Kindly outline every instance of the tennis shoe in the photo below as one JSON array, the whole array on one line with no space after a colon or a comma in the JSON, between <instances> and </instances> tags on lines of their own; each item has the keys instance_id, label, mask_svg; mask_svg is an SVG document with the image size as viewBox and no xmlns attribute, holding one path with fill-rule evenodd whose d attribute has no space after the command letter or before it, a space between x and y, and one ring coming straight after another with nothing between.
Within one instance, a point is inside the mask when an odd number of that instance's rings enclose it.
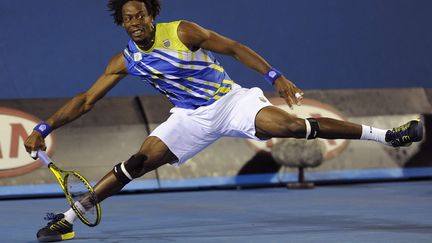
<instances>
[{"instance_id":1,"label":"tennis shoe","mask_svg":"<svg viewBox=\"0 0 432 243\"><path fill-rule=\"evenodd\" d=\"M73 225L68 222L64 217L64 214L60 214L48 213L44 219L50 221L48 224L37 232L37 238L39 242L49 242L67 240L72 239L76 236L73 230Z\"/></svg>"},{"instance_id":2,"label":"tennis shoe","mask_svg":"<svg viewBox=\"0 0 432 243\"><path fill-rule=\"evenodd\" d=\"M420 120L412 120L407 123L398 127L393 128L392 130L388 130L385 137L385 141L388 142L391 146L396 147L405 147L410 146L413 142L417 142L422 140L423 136L423 126Z\"/></svg>"}]
</instances>

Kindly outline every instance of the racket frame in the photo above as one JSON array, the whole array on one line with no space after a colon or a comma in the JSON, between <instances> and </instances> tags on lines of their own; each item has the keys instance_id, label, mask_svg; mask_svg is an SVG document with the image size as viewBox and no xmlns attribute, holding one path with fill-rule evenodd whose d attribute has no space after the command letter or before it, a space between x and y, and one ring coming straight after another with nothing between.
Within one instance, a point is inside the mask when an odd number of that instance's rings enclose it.
<instances>
[{"instance_id":1,"label":"racket frame","mask_svg":"<svg viewBox=\"0 0 432 243\"><path fill-rule=\"evenodd\" d=\"M96 208L96 221L93 223L87 220L83 215L77 207L76 209L75 203L70 194L68 190L67 183L64 179L67 175L74 175L84 183L88 189L91 194L96 197L93 187L90 184L81 174L75 171L67 171L63 170L56 166L53 162L44 151L40 150L38 152L38 158L42 160L42 161L50 170L54 175L59 183L64 193L69 204L76 214L81 221L89 227L93 227L99 224L101 219L101 207L98 201L95 206Z\"/></svg>"}]
</instances>

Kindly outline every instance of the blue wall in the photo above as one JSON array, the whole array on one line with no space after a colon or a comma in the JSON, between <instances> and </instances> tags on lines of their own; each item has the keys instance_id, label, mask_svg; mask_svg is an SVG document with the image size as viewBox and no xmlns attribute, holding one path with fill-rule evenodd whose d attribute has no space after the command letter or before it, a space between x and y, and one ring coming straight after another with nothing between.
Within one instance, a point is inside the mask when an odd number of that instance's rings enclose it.
<instances>
[{"instance_id":1,"label":"blue wall","mask_svg":"<svg viewBox=\"0 0 432 243\"><path fill-rule=\"evenodd\" d=\"M307 0L303 1L285 0L260 1L254 0L222 0L216 1L194 0L162 0L163 9L158 21L185 19L193 21L246 44L261 54L274 66L281 70L300 87L306 89L402 87L432 87L432 32L430 28L432 21L432 0ZM46 0L42 1L24 0L1 0L0 5L0 98L67 97L87 89L103 70L109 59L126 45L128 38L122 29L114 25L106 9L106 1L68 0ZM243 67L230 58L220 57L222 63L232 77L244 86L259 86L267 90L272 90L259 75ZM109 95L134 95L155 93L148 85L135 78L126 78Z\"/></svg>"}]
</instances>

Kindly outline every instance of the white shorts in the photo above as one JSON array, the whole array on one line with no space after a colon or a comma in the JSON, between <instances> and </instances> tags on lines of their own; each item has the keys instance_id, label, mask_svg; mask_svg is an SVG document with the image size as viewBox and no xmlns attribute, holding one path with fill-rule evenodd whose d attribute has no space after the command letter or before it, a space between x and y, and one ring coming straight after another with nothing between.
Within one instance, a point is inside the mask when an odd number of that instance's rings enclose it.
<instances>
[{"instance_id":1,"label":"white shorts","mask_svg":"<svg viewBox=\"0 0 432 243\"><path fill-rule=\"evenodd\" d=\"M239 87L232 90L224 96L209 106L203 106L193 110L174 107L170 112L172 113L168 120L158 126L149 136L155 136L162 140L177 157L176 165L180 165L217 140L222 137L229 137L250 138L260 140L256 137L255 122L256 115L262 108L272 105L264 95L262 90L259 88L248 89Z\"/></svg>"}]
</instances>

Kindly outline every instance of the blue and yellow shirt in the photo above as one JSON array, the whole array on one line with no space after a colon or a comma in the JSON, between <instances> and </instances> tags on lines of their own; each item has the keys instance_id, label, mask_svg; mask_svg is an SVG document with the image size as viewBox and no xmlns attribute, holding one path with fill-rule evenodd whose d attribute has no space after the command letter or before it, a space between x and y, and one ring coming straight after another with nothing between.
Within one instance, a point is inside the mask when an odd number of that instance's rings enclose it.
<instances>
[{"instance_id":1,"label":"blue and yellow shirt","mask_svg":"<svg viewBox=\"0 0 432 243\"><path fill-rule=\"evenodd\" d=\"M177 29L181 21L166 23L160 23L156 25L156 29L154 45L150 50L146 51L140 49L133 40L130 40L127 46L124 50L124 55L127 65L128 72L133 75L139 76L169 98L170 101L177 107L189 109L196 109L197 107L210 105L230 91L235 84L230 78L224 69L214 57L211 52L201 49L194 52L189 50L180 40L177 34Z\"/></svg>"}]
</instances>

